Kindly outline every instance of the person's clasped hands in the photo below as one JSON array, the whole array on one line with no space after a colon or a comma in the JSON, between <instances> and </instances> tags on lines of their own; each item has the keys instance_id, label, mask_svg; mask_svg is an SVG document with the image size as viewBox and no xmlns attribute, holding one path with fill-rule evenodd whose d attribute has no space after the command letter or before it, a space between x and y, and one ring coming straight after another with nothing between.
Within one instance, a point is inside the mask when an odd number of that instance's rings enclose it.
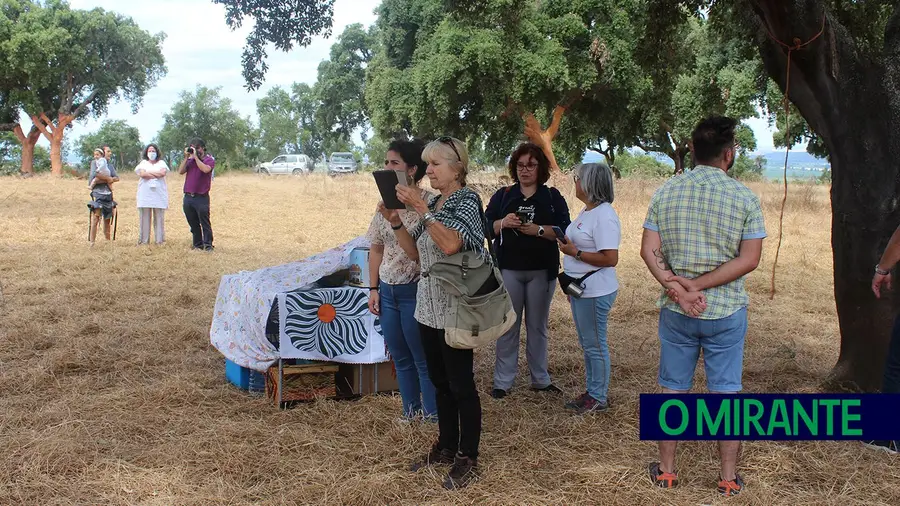
<instances>
[{"instance_id":1,"label":"person's clasped hands","mask_svg":"<svg viewBox=\"0 0 900 506\"><path fill-rule=\"evenodd\" d=\"M697 286L693 280L679 276L671 276L666 280L670 285L665 294L674 302L678 304L687 315L696 318L700 316L707 308L707 301L705 296Z\"/></svg>"}]
</instances>

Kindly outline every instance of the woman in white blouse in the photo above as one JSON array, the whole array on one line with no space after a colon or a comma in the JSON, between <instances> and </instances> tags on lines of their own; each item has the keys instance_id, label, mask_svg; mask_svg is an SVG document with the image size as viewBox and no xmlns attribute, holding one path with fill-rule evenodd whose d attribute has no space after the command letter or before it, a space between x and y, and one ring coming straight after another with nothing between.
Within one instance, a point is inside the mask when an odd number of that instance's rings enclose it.
<instances>
[{"instance_id":1,"label":"woman in white blouse","mask_svg":"<svg viewBox=\"0 0 900 506\"><path fill-rule=\"evenodd\" d=\"M164 241L164 213L168 206L169 199L166 178L168 170L167 164L160 157L160 150L156 144L150 144L144 150L140 164L136 167L135 172L140 178L137 191L137 204L139 219L139 244L149 244L150 240L151 222L155 233L155 242L161 245Z\"/></svg>"}]
</instances>

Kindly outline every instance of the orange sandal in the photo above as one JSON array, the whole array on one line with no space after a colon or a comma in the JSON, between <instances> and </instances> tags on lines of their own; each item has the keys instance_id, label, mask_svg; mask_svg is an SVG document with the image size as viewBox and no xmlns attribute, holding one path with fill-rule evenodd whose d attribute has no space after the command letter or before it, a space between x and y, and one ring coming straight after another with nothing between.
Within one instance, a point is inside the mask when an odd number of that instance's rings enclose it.
<instances>
[{"instance_id":1,"label":"orange sandal","mask_svg":"<svg viewBox=\"0 0 900 506\"><path fill-rule=\"evenodd\" d=\"M660 470L660 462L654 462L650 464L648 469L651 480L656 486L668 489L676 487L678 483L677 473L667 473Z\"/></svg>"},{"instance_id":2,"label":"orange sandal","mask_svg":"<svg viewBox=\"0 0 900 506\"><path fill-rule=\"evenodd\" d=\"M744 488L744 483L740 475L736 473L734 480L720 480L718 483L718 492L727 497L735 496L741 493Z\"/></svg>"}]
</instances>

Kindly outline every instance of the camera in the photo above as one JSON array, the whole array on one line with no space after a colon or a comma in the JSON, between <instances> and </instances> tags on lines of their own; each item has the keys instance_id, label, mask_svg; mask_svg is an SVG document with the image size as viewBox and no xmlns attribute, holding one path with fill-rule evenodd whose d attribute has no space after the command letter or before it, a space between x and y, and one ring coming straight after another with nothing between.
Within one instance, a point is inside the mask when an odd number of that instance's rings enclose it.
<instances>
[{"instance_id":1,"label":"camera","mask_svg":"<svg viewBox=\"0 0 900 506\"><path fill-rule=\"evenodd\" d=\"M563 291L568 295L575 298L581 298L584 292L584 288L581 283L576 280L566 285Z\"/></svg>"},{"instance_id":2,"label":"camera","mask_svg":"<svg viewBox=\"0 0 900 506\"><path fill-rule=\"evenodd\" d=\"M186 149L187 153L193 155L195 151L193 147L187 147Z\"/></svg>"},{"instance_id":3,"label":"camera","mask_svg":"<svg viewBox=\"0 0 900 506\"><path fill-rule=\"evenodd\" d=\"M575 278L563 272L558 273L558 281L563 292L572 297L577 298L581 298L585 289L583 283L587 276L580 278Z\"/></svg>"},{"instance_id":4,"label":"camera","mask_svg":"<svg viewBox=\"0 0 900 506\"><path fill-rule=\"evenodd\" d=\"M518 211L515 213L517 217L523 225L532 223L531 222L531 213L530 213L526 211Z\"/></svg>"}]
</instances>

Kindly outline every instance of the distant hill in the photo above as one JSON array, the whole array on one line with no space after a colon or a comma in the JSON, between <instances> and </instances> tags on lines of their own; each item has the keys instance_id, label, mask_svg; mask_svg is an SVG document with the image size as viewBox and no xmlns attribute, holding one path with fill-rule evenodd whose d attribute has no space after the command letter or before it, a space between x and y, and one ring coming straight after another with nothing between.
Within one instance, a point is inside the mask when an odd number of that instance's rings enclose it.
<instances>
[{"instance_id":1,"label":"distant hill","mask_svg":"<svg viewBox=\"0 0 900 506\"><path fill-rule=\"evenodd\" d=\"M822 167L829 165L827 159L818 158L802 150L791 150L789 158L789 165L793 167L799 166ZM750 157L763 156L767 161L767 165L773 167L783 166L785 156L784 151L771 151L767 152L755 153ZM589 163L603 160L603 156L591 151L586 151L582 163ZM659 153L649 153L657 160L670 166L674 166L673 161L666 155ZM642 150L636 148L631 151L637 153L643 153Z\"/></svg>"},{"instance_id":2,"label":"distant hill","mask_svg":"<svg viewBox=\"0 0 900 506\"><path fill-rule=\"evenodd\" d=\"M823 166L830 165L826 159L818 158L804 151L799 150L795 151L792 150L789 155L789 165L794 166L800 165L819 166ZM769 166L783 166L785 157L785 151L775 151L771 152L761 153L766 159Z\"/></svg>"}]
</instances>

